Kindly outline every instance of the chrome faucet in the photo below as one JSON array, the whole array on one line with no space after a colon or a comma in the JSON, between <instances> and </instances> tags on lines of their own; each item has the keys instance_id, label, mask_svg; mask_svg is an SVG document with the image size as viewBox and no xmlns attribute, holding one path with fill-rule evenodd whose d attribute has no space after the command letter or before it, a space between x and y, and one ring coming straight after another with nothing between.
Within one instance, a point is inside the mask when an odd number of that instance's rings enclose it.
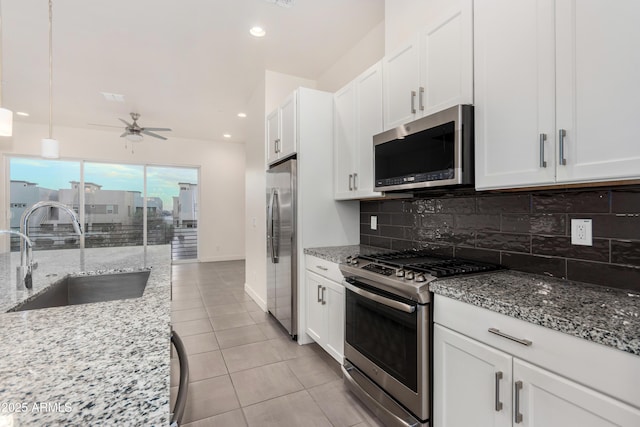
<instances>
[{"instance_id":1,"label":"chrome faucet","mask_svg":"<svg viewBox=\"0 0 640 427\"><path fill-rule=\"evenodd\" d=\"M82 228L77 215L72 209L62 203L54 201L42 201L33 205L22 214L20 222L20 235L23 236L23 241L20 246L20 255L21 263L18 269L18 288L22 282L26 288L32 289L32 275L33 269L37 268L37 263L33 263L32 242L28 236L28 223L31 216L35 211L43 207L54 207L62 210L68 213L71 217L74 230L78 235L82 235Z\"/></svg>"}]
</instances>

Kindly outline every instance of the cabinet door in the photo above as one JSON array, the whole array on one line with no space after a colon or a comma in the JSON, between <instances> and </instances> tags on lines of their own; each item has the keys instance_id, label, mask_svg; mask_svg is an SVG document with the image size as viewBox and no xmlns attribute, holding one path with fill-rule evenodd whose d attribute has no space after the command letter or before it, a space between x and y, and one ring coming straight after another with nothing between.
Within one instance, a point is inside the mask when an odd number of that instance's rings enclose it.
<instances>
[{"instance_id":1,"label":"cabinet door","mask_svg":"<svg viewBox=\"0 0 640 427\"><path fill-rule=\"evenodd\" d=\"M462 0L457 8L447 12L421 32L420 40L421 52L421 90L425 92L420 94L418 108L424 116L458 104L473 104L473 37L472 0Z\"/></svg>"},{"instance_id":2,"label":"cabinet door","mask_svg":"<svg viewBox=\"0 0 640 427\"><path fill-rule=\"evenodd\" d=\"M267 152L266 159L267 157L267 164L271 164L275 162L278 158L278 154L277 150L279 142L279 136L280 132L279 129L280 123L279 119L278 108L271 113L267 116L266 123L266 128L267 142L266 146Z\"/></svg>"},{"instance_id":3,"label":"cabinet door","mask_svg":"<svg viewBox=\"0 0 640 427\"><path fill-rule=\"evenodd\" d=\"M358 77L356 81L357 89L357 100L356 104L357 120L357 151L358 155L357 172L354 182L359 198L380 197L382 193L373 191L374 186L373 167L373 136L383 131L383 98L382 63L379 62Z\"/></svg>"},{"instance_id":4,"label":"cabinet door","mask_svg":"<svg viewBox=\"0 0 640 427\"><path fill-rule=\"evenodd\" d=\"M384 126L385 130L401 125L418 117L418 92L420 80L420 60L419 37L415 36L411 41L383 59L384 97Z\"/></svg>"},{"instance_id":5,"label":"cabinet door","mask_svg":"<svg viewBox=\"0 0 640 427\"><path fill-rule=\"evenodd\" d=\"M476 137L475 154L476 188L483 189L516 187L555 182L555 77L554 4L553 0L485 0L474 2L474 19L475 133ZM546 140L541 141L541 134L546 135Z\"/></svg>"},{"instance_id":6,"label":"cabinet door","mask_svg":"<svg viewBox=\"0 0 640 427\"><path fill-rule=\"evenodd\" d=\"M341 285L328 280L325 283L326 288L325 292L327 329L326 345L326 349L329 354L341 364L343 363L344 345L345 309L345 300L344 287Z\"/></svg>"},{"instance_id":7,"label":"cabinet door","mask_svg":"<svg viewBox=\"0 0 640 427\"><path fill-rule=\"evenodd\" d=\"M335 199L349 199L354 197L354 184L355 160L357 156L356 137L356 85L352 83L335 93L334 98L334 195Z\"/></svg>"},{"instance_id":8,"label":"cabinet door","mask_svg":"<svg viewBox=\"0 0 640 427\"><path fill-rule=\"evenodd\" d=\"M436 324L434 328L434 394L433 425L443 427L458 427L481 426L486 427L511 426L511 356Z\"/></svg>"},{"instance_id":9,"label":"cabinet door","mask_svg":"<svg viewBox=\"0 0 640 427\"><path fill-rule=\"evenodd\" d=\"M522 427L564 427L569 426L592 427L616 426L627 427L635 427L640 425L640 410L620 402L605 395L518 359L514 359L513 368L514 384L522 382L522 389L517 392L519 396L514 396L514 403L517 397L520 405L514 406L514 423L517 415L522 414Z\"/></svg>"},{"instance_id":10,"label":"cabinet door","mask_svg":"<svg viewBox=\"0 0 640 427\"><path fill-rule=\"evenodd\" d=\"M281 122L280 125L280 144L279 157L280 159L285 158L297 152L297 120L296 116L297 108L296 102L297 96L297 92L293 92L283 103L280 107Z\"/></svg>"},{"instance_id":11,"label":"cabinet door","mask_svg":"<svg viewBox=\"0 0 640 427\"><path fill-rule=\"evenodd\" d=\"M637 112L637 102L640 97L640 86L637 81L640 68L640 24L640 3L636 0L618 0L614 2L603 0L578 1L574 0L557 0L556 4L557 62L557 128L566 130L564 149L567 166L558 166L557 180L563 182L640 177L640 145L637 140L640 133L640 123Z\"/></svg>"},{"instance_id":12,"label":"cabinet door","mask_svg":"<svg viewBox=\"0 0 640 427\"><path fill-rule=\"evenodd\" d=\"M312 272L307 270L305 274L307 300L306 315L306 332L312 339L321 345L326 338L327 325L324 319L324 307L322 304L322 289L324 285L324 279L320 276Z\"/></svg>"}]
</instances>

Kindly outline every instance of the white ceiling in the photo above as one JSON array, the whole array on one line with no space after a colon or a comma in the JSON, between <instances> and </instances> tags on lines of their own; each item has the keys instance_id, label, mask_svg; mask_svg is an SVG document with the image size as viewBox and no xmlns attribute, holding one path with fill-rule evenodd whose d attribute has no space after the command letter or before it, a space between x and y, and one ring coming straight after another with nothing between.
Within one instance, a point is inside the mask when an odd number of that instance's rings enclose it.
<instances>
[{"instance_id":1,"label":"white ceiling","mask_svg":"<svg viewBox=\"0 0 640 427\"><path fill-rule=\"evenodd\" d=\"M150 127L170 127L174 136L211 140L223 140L222 134L229 133L232 141L244 142L246 121L237 117L237 113L245 110L246 104L266 69L315 80L384 18L384 0L296 0L292 8L284 8L264 0L54 0L53 5L53 124L59 125L108 130L88 124L93 123L120 126L119 117L129 120L129 111L141 113L139 125ZM48 123L48 0L0 0L2 9L3 62L2 67L2 105L14 111L27 111L31 116L27 118L14 116L16 121ZM124 94L125 104L105 101L100 92ZM267 31L266 37L259 39L249 36L248 29L261 24ZM114 128L114 135L120 136L121 130Z\"/></svg>"}]
</instances>

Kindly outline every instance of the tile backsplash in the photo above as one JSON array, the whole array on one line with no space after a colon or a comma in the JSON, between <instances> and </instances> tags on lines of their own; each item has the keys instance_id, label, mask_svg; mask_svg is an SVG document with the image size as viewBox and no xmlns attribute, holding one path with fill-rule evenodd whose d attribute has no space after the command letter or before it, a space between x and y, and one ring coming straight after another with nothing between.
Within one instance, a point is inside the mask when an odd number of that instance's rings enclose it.
<instances>
[{"instance_id":1,"label":"tile backsplash","mask_svg":"<svg viewBox=\"0 0 640 427\"><path fill-rule=\"evenodd\" d=\"M472 190L432 193L426 193L410 199L361 202L360 236L362 244L395 250L415 248L428 249L437 254L466 258L500 264L511 269L553 276L578 281L640 291L640 185L589 189L546 190L525 192L476 192ZM593 246L571 245L571 219L592 219ZM377 230L370 229L371 215L377 216Z\"/></svg>"}]
</instances>

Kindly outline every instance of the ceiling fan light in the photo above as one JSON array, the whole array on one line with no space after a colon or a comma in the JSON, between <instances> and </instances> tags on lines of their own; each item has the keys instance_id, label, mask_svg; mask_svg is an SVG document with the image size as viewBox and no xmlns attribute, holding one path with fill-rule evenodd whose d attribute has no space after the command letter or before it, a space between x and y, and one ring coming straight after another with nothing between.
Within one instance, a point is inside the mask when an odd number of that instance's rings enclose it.
<instances>
[{"instance_id":1,"label":"ceiling fan light","mask_svg":"<svg viewBox=\"0 0 640 427\"><path fill-rule=\"evenodd\" d=\"M0 136L8 136L8 137L12 136L13 120L13 112L5 108L0 108Z\"/></svg>"},{"instance_id":2,"label":"ceiling fan light","mask_svg":"<svg viewBox=\"0 0 640 427\"><path fill-rule=\"evenodd\" d=\"M41 157L55 159L59 158L59 144L58 140L49 138L43 138L41 141Z\"/></svg>"},{"instance_id":3,"label":"ceiling fan light","mask_svg":"<svg viewBox=\"0 0 640 427\"><path fill-rule=\"evenodd\" d=\"M138 142L142 141L143 137L141 134L135 133L130 133L125 136L126 139L132 142Z\"/></svg>"}]
</instances>

